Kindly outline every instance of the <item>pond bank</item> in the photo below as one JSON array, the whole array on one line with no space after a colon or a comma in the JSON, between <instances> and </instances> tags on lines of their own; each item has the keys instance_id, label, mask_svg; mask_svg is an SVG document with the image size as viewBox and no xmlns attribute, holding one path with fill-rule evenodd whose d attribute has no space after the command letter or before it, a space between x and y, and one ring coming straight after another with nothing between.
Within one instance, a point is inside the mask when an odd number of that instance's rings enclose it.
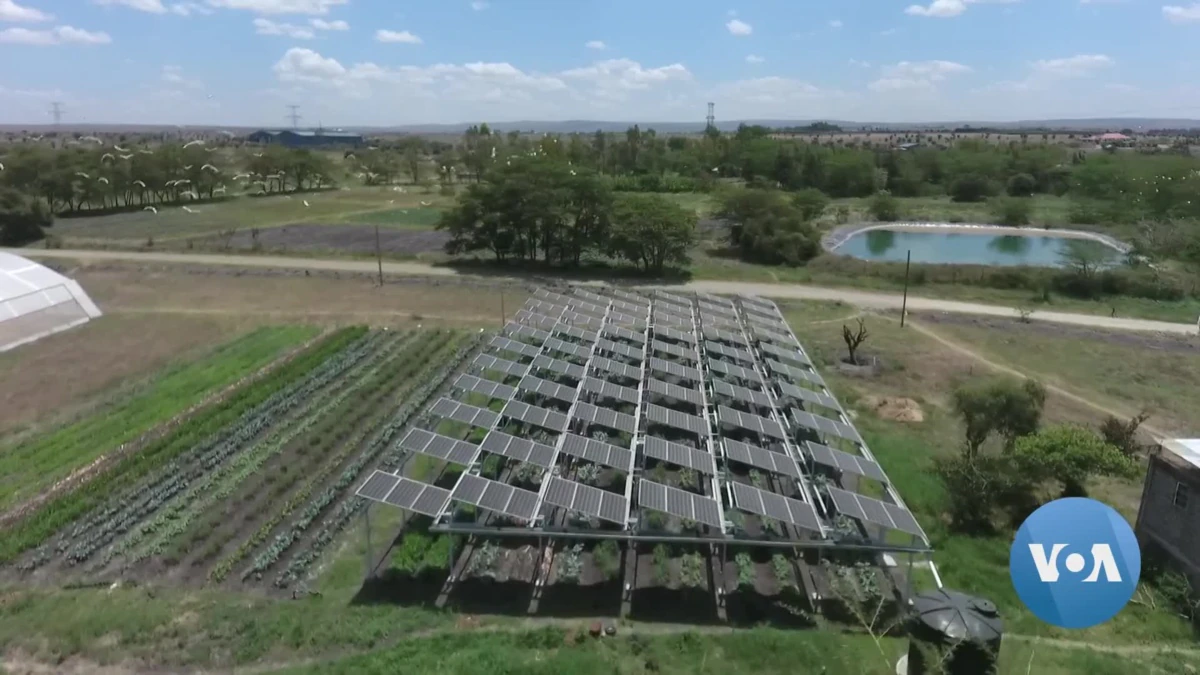
<instances>
[{"instance_id":1,"label":"pond bank","mask_svg":"<svg viewBox=\"0 0 1200 675\"><path fill-rule=\"evenodd\" d=\"M1123 253L1129 253L1131 246L1108 235L1080 230L1062 229L1049 229L1034 227L1018 227L982 224L960 224L925 222L881 222L849 224L840 226L831 231L822 238L822 245L825 251L833 252L856 234L878 230L953 234L973 234L999 236L1052 237L1067 239L1082 239L1096 241Z\"/></svg>"}]
</instances>

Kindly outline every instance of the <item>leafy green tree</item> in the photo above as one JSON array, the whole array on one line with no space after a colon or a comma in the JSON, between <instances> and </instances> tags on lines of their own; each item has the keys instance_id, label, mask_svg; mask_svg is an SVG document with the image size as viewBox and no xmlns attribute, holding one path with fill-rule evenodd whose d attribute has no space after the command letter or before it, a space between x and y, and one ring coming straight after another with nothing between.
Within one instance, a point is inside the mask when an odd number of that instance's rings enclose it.
<instances>
[{"instance_id":1,"label":"leafy green tree","mask_svg":"<svg viewBox=\"0 0 1200 675\"><path fill-rule=\"evenodd\" d=\"M1009 196L1016 197L1029 197L1035 192L1038 186L1036 178L1028 173L1020 173L1012 176L1008 179L1007 186L1007 192Z\"/></svg>"},{"instance_id":2,"label":"leafy green tree","mask_svg":"<svg viewBox=\"0 0 1200 675\"><path fill-rule=\"evenodd\" d=\"M661 275L667 266L686 266L690 261L689 253L696 240L696 214L660 196L654 195L630 194L617 198L612 218L611 237L609 243L611 253L636 265L648 273Z\"/></svg>"},{"instance_id":3,"label":"leafy green tree","mask_svg":"<svg viewBox=\"0 0 1200 675\"><path fill-rule=\"evenodd\" d=\"M821 216L830 203L830 199L822 192L815 188L806 188L795 193L792 197L792 205L798 209L802 218L806 221L815 220Z\"/></svg>"},{"instance_id":4,"label":"leafy green tree","mask_svg":"<svg viewBox=\"0 0 1200 675\"><path fill-rule=\"evenodd\" d=\"M994 533L997 510L1002 506L1025 501L1028 494L1028 485L1015 470L1010 458L1002 456L982 456L976 457L956 456L938 459L934 466L934 472L941 480L946 490L948 510L952 527L957 531L980 535Z\"/></svg>"},{"instance_id":5,"label":"leafy green tree","mask_svg":"<svg viewBox=\"0 0 1200 675\"><path fill-rule=\"evenodd\" d=\"M954 202L980 202L987 198L992 191L990 182L986 176L972 173L956 177L949 187L949 194Z\"/></svg>"},{"instance_id":6,"label":"leafy green tree","mask_svg":"<svg viewBox=\"0 0 1200 675\"><path fill-rule=\"evenodd\" d=\"M1039 426L1046 396L1045 388L1035 380L1019 380L1007 377L997 377L989 379L976 381L956 389L953 394L953 408L964 424L966 457L970 459L977 456L981 447L991 435L996 434L1003 438L1006 449L1011 449L1017 438L1035 432Z\"/></svg>"},{"instance_id":7,"label":"leafy green tree","mask_svg":"<svg viewBox=\"0 0 1200 675\"><path fill-rule=\"evenodd\" d=\"M1064 496L1085 495L1085 484L1088 478L1094 476L1130 476L1136 471L1134 462L1116 447L1106 442L1093 430L1078 425L1056 425L1016 440L1012 453L1014 459L1025 475L1038 480L1053 480L1062 484Z\"/></svg>"},{"instance_id":8,"label":"leafy green tree","mask_svg":"<svg viewBox=\"0 0 1200 675\"><path fill-rule=\"evenodd\" d=\"M899 200L893 196L888 191L884 190L876 193L870 200L868 204L868 210L874 219L885 222L892 222L901 219L901 212Z\"/></svg>"},{"instance_id":9,"label":"leafy green tree","mask_svg":"<svg viewBox=\"0 0 1200 675\"><path fill-rule=\"evenodd\" d=\"M1013 197L998 197L989 201L994 216L998 224L1010 226L1021 226L1030 224L1032 213L1032 207L1030 200Z\"/></svg>"},{"instance_id":10,"label":"leafy green tree","mask_svg":"<svg viewBox=\"0 0 1200 675\"><path fill-rule=\"evenodd\" d=\"M0 188L0 244L7 246L19 246L42 239L44 235L44 229L53 226L54 215L43 200L26 195L11 189Z\"/></svg>"}]
</instances>

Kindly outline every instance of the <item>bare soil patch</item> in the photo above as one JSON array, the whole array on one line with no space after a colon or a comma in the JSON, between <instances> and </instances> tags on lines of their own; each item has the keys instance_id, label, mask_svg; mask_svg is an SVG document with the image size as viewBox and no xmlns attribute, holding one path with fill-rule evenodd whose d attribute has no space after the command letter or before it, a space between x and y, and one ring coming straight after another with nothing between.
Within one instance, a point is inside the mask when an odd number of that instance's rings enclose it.
<instances>
[{"instance_id":1,"label":"bare soil patch","mask_svg":"<svg viewBox=\"0 0 1200 675\"><path fill-rule=\"evenodd\" d=\"M925 417L921 406L915 401L909 398L880 396L868 396L862 400L863 407L869 408L881 419L892 421L915 423L923 422Z\"/></svg>"},{"instance_id":2,"label":"bare soil patch","mask_svg":"<svg viewBox=\"0 0 1200 675\"><path fill-rule=\"evenodd\" d=\"M367 254L376 252L376 228L372 225L338 224L313 224L305 223L258 230L256 237L251 230L241 229L231 237L216 236L192 240L195 247L205 249L228 247L240 251L258 250L274 253L330 251ZM425 253L441 252L449 237L446 232L431 230L405 230L393 228L379 228L379 246L384 253L392 255L414 255Z\"/></svg>"}]
</instances>

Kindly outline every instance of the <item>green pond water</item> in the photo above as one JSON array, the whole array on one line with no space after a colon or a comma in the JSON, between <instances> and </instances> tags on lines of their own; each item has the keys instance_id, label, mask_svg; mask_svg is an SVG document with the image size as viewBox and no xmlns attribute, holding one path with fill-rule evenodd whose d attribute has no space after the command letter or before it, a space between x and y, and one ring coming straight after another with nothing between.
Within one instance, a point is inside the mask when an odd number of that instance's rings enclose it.
<instances>
[{"instance_id":1,"label":"green pond water","mask_svg":"<svg viewBox=\"0 0 1200 675\"><path fill-rule=\"evenodd\" d=\"M1121 260L1123 254L1111 247L1095 241L1051 236L1027 236L999 235L967 232L957 233L878 229L856 233L835 249L836 253L870 261L885 261L904 262L910 249L913 263L1012 266L1030 266L1053 267L1064 265L1064 256L1076 251L1086 255L1091 259L1111 263Z\"/></svg>"}]
</instances>

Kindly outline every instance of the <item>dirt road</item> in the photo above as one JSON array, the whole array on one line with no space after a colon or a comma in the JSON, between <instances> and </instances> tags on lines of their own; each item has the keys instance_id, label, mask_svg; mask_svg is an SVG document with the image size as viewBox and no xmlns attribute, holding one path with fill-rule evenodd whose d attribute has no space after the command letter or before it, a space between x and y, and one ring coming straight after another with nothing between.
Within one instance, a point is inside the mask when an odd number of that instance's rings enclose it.
<instances>
[{"instance_id":1,"label":"dirt road","mask_svg":"<svg viewBox=\"0 0 1200 675\"><path fill-rule=\"evenodd\" d=\"M69 259L87 261L122 261L276 268L373 273L378 269L374 261L285 257L80 250L1 249L22 256L38 259ZM693 281L681 284L646 284L641 288L670 288L721 294L748 294L774 298L839 301L870 309L900 309L903 297L893 294L802 285L721 281ZM1196 325L1036 310L1028 317L1032 320L1118 330L1144 331L1193 335L1199 332ZM909 311L948 312L1017 318L1017 311L1010 307L909 296L908 304ZM383 262L383 270L386 274L416 276L460 276L457 270L416 262Z\"/></svg>"}]
</instances>

